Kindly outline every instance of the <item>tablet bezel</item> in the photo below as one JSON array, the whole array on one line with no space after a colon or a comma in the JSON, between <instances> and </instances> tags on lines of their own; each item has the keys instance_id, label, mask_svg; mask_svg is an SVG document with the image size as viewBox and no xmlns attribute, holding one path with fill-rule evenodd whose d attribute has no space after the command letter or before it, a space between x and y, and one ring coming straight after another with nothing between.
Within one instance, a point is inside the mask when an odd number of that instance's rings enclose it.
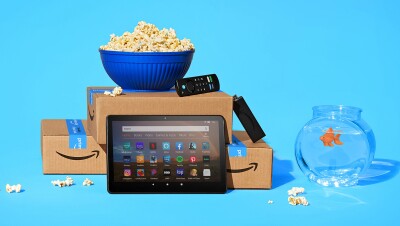
<instances>
[{"instance_id":1,"label":"tablet bezel","mask_svg":"<svg viewBox=\"0 0 400 226\"><path fill-rule=\"evenodd\" d=\"M225 119L221 116L210 116L176 115L109 115L107 119L107 189L110 194L151 193L226 193L227 189L226 178L226 161L225 138L224 134L225 128ZM218 182L164 182L157 181L153 182L115 182L114 179L113 150L112 123L116 121L218 121L220 153L220 170L221 180Z\"/></svg>"}]
</instances>

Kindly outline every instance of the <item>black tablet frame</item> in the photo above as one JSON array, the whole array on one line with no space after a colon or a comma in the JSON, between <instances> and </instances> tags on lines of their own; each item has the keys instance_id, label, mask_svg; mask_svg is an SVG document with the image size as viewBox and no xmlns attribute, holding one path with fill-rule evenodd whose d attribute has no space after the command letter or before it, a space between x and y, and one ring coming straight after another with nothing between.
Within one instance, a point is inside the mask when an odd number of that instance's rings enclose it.
<instances>
[{"instance_id":1,"label":"black tablet frame","mask_svg":"<svg viewBox=\"0 0 400 226\"><path fill-rule=\"evenodd\" d=\"M222 194L227 192L226 173L226 163L225 130L225 119L221 116L210 116L176 115L109 115L107 118L107 189L110 194L150 193L211 193ZM220 151L219 155L220 159L219 158L221 180L218 182L190 182L186 181L182 183L180 182L162 182L158 181L150 182L114 182L113 149L112 124L116 121L218 121L219 125L218 128Z\"/></svg>"}]
</instances>

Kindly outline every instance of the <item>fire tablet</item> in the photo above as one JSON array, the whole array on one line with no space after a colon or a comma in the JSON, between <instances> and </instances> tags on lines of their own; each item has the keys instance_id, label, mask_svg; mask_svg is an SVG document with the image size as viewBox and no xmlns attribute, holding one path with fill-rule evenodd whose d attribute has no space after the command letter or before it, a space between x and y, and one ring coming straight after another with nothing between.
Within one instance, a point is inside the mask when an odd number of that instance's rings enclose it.
<instances>
[{"instance_id":1,"label":"fire tablet","mask_svg":"<svg viewBox=\"0 0 400 226\"><path fill-rule=\"evenodd\" d=\"M108 116L107 121L107 184L109 193L226 193L226 161L224 131L224 120L222 116L135 116Z\"/></svg>"}]
</instances>

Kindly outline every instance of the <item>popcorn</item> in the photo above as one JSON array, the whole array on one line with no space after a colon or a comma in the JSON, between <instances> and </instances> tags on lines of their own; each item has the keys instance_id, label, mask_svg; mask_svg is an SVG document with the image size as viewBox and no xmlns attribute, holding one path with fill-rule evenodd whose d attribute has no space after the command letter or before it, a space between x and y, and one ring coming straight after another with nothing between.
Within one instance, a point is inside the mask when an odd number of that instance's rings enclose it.
<instances>
[{"instance_id":1,"label":"popcorn","mask_svg":"<svg viewBox=\"0 0 400 226\"><path fill-rule=\"evenodd\" d=\"M93 181L89 180L91 179L86 178L83 183L83 186L90 186L94 184Z\"/></svg>"},{"instance_id":2,"label":"popcorn","mask_svg":"<svg viewBox=\"0 0 400 226\"><path fill-rule=\"evenodd\" d=\"M306 198L302 196L296 197L299 193L300 194L304 193L305 189L301 187L292 187L292 189L287 191L289 196L288 199L289 204L292 205L300 205L300 204L304 206L308 206L309 204Z\"/></svg>"},{"instance_id":3,"label":"popcorn","mask_svg":"<svg viewBox=\"0 0 400 226\"><path fill-rule=\"evenodd\" d=\"M308 206L309 204L305 197L299 197L289 196L288 199L289 204L292 205L298 205L300 204L304 206Z\"/></svg>"},{"instance_id":4,"label":"popcorn","mask_svg":"<svg viewBox=\"0 0 400 226\"><path fill-rule=\"evenodd\" d=\"M301 187L292 187L292 189L290 190L288 190L288 195L291 196L297 196L299 194L304 193L305 189Z\"/></svg>"},{"instance_id":5,"label":"popcorn","mask_svg":"<svg viewBox=\"0 0 400 226\"><path fill-rule=\"evenodd\" d=\"M14 191L17 193L20 193L22 186L19 184L10 186L9 184L6 184L6 192L11 193Z\"/></svg>"},{"instance_id":6,"label":"popcorn","mask_svg":"<svg viewBox=\"0 0 400 226\"><path fill-rule=\"evenodd\" d=\"M124 32L122 36L117 36L114 34L110 34L110 41L105 45L100 46L100 49L105 50L117 51L132 52L174 52L194 50L194 46L189 39L183 38L185 39L180 40L176 37L176 33L174 29L170 28L168 29L164 28L160 31L155 25L141 21L140 21L132 33L128 32Z\"/></svg>"},{"instance_id":7,"label":"popcorn","mask_svg":"<svg viewBox=\"0 0 400 226\"><path fill-rule=\"evenodd\" d=\"M112 92L108 91L105 91L104 94L107 95L114 97L117 96L121 95L123 90L121 87L115 87Z\"/></svg>"},{"instance_id":8,"label":"popcorn","mask_svg":"<svg viewBox=\"0 0 400 226\"><path fill-rule=\"evenodd\" d=\"M56 181L51 181L51 183L55 186L63 187L68 186L70 186L74 184L74 182L72 178L68 176L67 176L65 181L55 180Z\"/></svg>"},{"instance_id":9,"label":"popcorn","mask_svg":"<svg viewBox=\"0 0 400 226\"><path fill-rule=\"evenodd\" d=\"M267 204L268 203L269 204L273 204L273 201L272 200L268 200Z\"/></svg>"}]
</instances>

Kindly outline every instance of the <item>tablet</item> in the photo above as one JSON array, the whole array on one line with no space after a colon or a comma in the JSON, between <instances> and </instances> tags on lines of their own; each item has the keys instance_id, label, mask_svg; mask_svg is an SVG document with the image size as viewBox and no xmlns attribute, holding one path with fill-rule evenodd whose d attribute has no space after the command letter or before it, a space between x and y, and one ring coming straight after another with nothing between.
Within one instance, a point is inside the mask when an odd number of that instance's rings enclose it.
<instances>
[{"instance_id":1,"label":"tablet","mask_svg":"<svg viewBox=\"0 0 400 226\"><path fill-rule=\"evenodd\" d=\"M226 158L224 134L225 123L222 116L128 116L114 115L107 117L107 185L109 193L225 193L227 189L226 184Z\"/></svg>"}]
</instances>

